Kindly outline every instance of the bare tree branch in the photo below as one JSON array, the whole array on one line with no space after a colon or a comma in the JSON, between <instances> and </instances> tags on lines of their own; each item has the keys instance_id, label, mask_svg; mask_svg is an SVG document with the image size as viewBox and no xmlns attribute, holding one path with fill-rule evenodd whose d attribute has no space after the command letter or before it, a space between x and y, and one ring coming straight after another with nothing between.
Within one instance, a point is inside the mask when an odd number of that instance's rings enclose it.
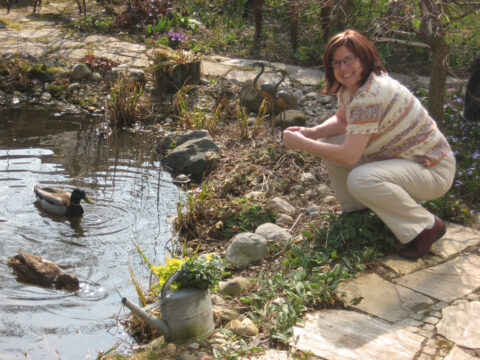
<instances>
[{"instance_id":1,"label":"bare tree branch","mask_svg":"<svg viewBox=\"0 0 480 360\"><path fill-rule=\"evenodd\" d=\"M408 46L423 48L430 48L430 46L424 43L412 41L398 39L386 38L380 38L376 37L378 38L374 38L374 42L381 43L385 43L385 42Z\"/></svg>"}]
</instances>

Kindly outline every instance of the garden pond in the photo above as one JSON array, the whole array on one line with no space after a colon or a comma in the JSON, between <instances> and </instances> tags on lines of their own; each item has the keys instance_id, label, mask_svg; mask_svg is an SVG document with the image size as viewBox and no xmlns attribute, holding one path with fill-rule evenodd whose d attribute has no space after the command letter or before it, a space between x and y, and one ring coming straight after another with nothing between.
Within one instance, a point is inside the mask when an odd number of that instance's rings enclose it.
<instances>
[{"instance_id":1,"label":"garden pond","mask_svg":"<svg viewBox=\"0 0 480 360\"><path fill-rule=\"evenodd\" d=\"M141 135L118 131L109 135L102 132L101 119L42 108L19 108L0 111L0 354L2 359L95 359L99 351L105 351L121 340L124 347L133 342L116 320L129 312L120 303L124 296L136 301L137 297L130 270L136 275L144 287L148 287L149 271L137 249L136 244L148 259L158 265L170 254L173 232L171 221L176 215L180 194L169 173L163 170L157 154L147 146L149 140ZM66 271L77 276L81 282L79 291L42 287L20 281L7 264L8 258L17 254L19 248L53 261ZM36 205L33 189L35 184L49 185L71 190L77 187L85 190L93 204L82 203L85 213L79 218L49 215Z\"/></svg>"}]
</instances>

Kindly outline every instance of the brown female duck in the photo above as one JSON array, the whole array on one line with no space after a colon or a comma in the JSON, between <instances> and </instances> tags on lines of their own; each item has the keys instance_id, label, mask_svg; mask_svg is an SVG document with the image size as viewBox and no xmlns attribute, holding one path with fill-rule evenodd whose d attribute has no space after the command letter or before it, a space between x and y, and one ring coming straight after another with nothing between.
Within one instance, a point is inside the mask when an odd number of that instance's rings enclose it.
<instances>
[{"instance_id":1,"label":"brown female duck","mask_svg":"<svg viewBox=\"0 0 480 360\"><path fill-rule=\"evenodd\" d=\"M8 264L21 279L27 282L42 285L49 286L54 285L60 287L64 287L70 290L77 290L79 287L79 281L77 277L71 274L65 272L56 264L37 255L25 252L19 248L19 254L12 257L8 258Z\"/></svg>"}]
</instances>

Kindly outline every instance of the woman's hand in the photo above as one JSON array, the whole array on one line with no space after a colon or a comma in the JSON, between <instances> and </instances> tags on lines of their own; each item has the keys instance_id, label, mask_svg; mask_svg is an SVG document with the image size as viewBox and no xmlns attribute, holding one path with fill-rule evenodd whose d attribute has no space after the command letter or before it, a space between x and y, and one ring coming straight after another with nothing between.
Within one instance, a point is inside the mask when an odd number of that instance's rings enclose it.
<instances>
[{"instance_id":1,"label":"woman's hand","mask_svg":"<svg viewBox=\"0 0 480 360\"><path fill-rule=\"evenodd\" d=\"M315 135L315 129L313 128L297 126L287 127L286 131L294 132L298 132L299 133L305 137L310 138L316 140Z\"/></svg>"},{"instance_id":2,"label":"woman's hand","mask_svg":"<svg viewBox=\"0 0 480 360\"><path fill-rule=\"evenodd\" d=\"M294 129L298 129L295 127L291 127L283 131L283 143L287 148L292 149L301 149L302 144L304 144L307 139L306 138L300 129L308 129L306 128L297 128L300 130L292 130Z\"/></svg>"}]
</instances>

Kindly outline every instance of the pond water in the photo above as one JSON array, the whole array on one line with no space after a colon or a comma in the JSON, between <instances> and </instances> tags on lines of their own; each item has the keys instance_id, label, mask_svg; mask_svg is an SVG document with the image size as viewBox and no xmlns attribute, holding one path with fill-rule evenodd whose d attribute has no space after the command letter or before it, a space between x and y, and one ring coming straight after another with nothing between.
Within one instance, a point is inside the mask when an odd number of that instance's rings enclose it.
<instances>
[{"instance_id":1,"label":"pond water","mask_svg":"<svg viewBox=\"0 0 480 360\"><path fill-rule=\"evenodd\" d=\"M121 296L137 301L136 291L130 277L130 267L144 287L148 286L149 272L135 247L136 243L151 262L160 263L169 255L172 239L171 219L175 216L179 193L169 174L163 170L155 152L147 149L148 138L123 132L104 137L97 133L99 120L34 108L26 109L0 110L0 359L95 359L100 350L106 351L120 340L132 343L116 320L129 312L121 306ZM8 258L17 254L19 248L53 261L80 279L81 287L77 292L37 286L21 282L7 264ZM85 190L93 204L82 202L85 214L77 219L50 215L37 206L32 190L35 184L49 185L71 190L77 187Z\"/></svg>"}]
</instances>

